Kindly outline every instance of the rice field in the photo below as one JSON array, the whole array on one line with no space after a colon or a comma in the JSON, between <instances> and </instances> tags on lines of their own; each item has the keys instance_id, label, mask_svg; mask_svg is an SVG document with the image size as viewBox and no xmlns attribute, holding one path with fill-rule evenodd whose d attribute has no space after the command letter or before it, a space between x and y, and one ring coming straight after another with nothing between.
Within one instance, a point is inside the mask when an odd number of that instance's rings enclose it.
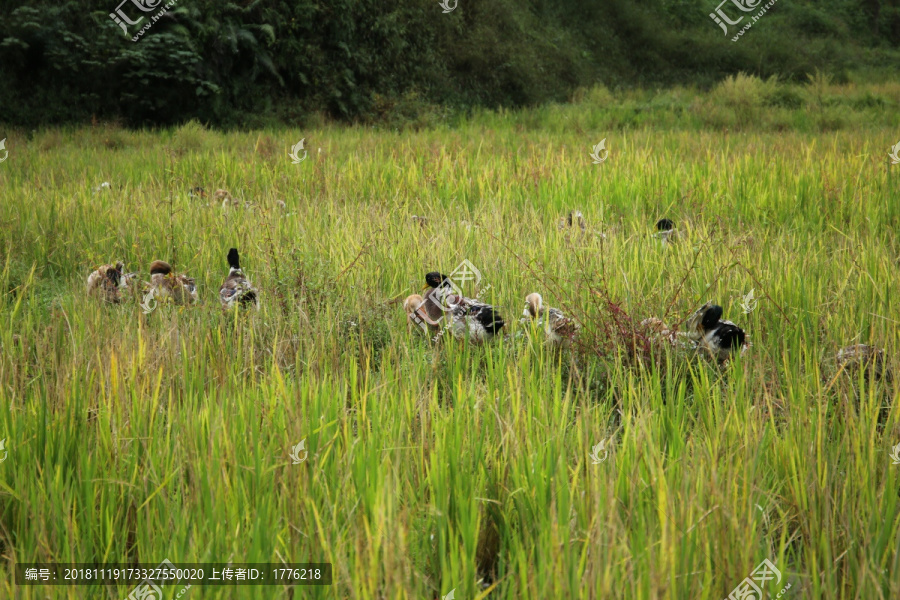
<instances>
[{"instance_id":1,"label":"rice field","mask_svg":"<svg viewBox=\"0 0 900 600\"><path fill-rule=\"evenodd\" d=\"M900 370L900 167L887 156L900 133L891 105L870 120L833 125L798 108L796 120L811 126L616 126L609 110L587 102L521 112L480 113L453 123L400 132L323 123L311 128L216 133L193 123L170 131L128 131L112 126L10 133L0 173L0 350L0 435L8 455L0 464L0 598L126 598L132 586L21 586L12 579L16 563L264 563L329 562L334 570L331 586L192 586L182 598L520 599L577 598L724 599L767 558L781 575L763 586L772 598L900 598L900 466L890 456L900 439L899 378L839 365L838 349L860 342L884 349L886 373ZM401 300L423 288L426 271L450 272L467 259L482 275L463 291L493 304L506 321L505 338L479 347L445 337L436 345L407 323ZM85 295L86 276L99 265L121 261L143 281L156 258L195 278L200 300L196 306L163 305L145 314L138 294L115 306ZM638 323L653 316L676 327L708 299L748 333L750 349L721 366L694 352L652 343ZM530 291L579 320L583 327L572 349L556 350L518 322ZM223 312L217 299L231 246L240 249L243 269L260 292L261 310ZM652 234L663 216L675 221L678 239L665 245ZM603 138L609 157L594 165L589 152ZM287 153L302 138L307 158L294 165ZM583 212L585 230L564 223L572 210ZM237 202L223 208L213 195L226 189ZM298 464L290 457L301 440L308 455ZM207 197L188 196L199 185Z\"/></svg>"}]
</instances>

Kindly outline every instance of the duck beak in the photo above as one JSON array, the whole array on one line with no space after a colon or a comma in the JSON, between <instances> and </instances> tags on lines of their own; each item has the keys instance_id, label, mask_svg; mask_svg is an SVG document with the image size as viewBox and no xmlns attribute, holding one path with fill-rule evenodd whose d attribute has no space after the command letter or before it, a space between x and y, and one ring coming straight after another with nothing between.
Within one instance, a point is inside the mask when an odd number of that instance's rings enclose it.
<instances>
[{"instance_id":1,"label":"duck beak","mask_svg":"<svg viewBox=\"0 0 900 600\"><path fill-rule=\"evenodd\" d=\"M428 284L426 284L422 289L422 291L429 289L430 289L431 286Z\"/></svg>"}]
</instances>

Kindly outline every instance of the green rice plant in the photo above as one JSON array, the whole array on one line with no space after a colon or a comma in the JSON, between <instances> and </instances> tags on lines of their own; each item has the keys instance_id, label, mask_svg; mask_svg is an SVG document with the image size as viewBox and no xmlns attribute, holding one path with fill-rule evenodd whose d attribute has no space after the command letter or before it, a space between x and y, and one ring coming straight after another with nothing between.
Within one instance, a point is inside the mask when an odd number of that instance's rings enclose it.
<instances>
[{"instance_id":1,"label":"green rice plant","mask_svg":"<svg viewBox=\"0 0 900 600\"><path fill-rule=\"evenodd\" d=\"M885 370L898 373L900 185L886 152L897 142L892 87L857 83L824 88L845 113L830 129L804 104L780 103L753 80L755 119L724 131L701 107L736 109L724 100L737 80L708 95L696 90L592 92L579 101L520 112L480 112L458 122L400 132L360 126L220 132L193 125L166 131L124 131L112 125L9 134L9 159L0 165L0 249L0 441L0 598L127 597L133 586L19 586L12 576L16 564L30 562L331 562L335 582L321 587L192 586L182 598L443 598L453 589L456 598L724 598L766 558L778 566L787 598L888 598L900 595L898 472L890 453L899 442L898 378L838 363L838 349L860 343L883 348ZM435 344L405 319L402 298L422 290L426 271L449 272L465 258L482 274L463 291L493 304L506 321L503 338L482 347L446 336ZM199 304L140 309L141 292L114 306L86 296L87 275L98 266L121 260L144 281L155 258L197 279ZM654 339L639 323L654 316L676 330L708 299L747 332L750 348L724 365ZM580 320L583 330L572 349L553 348L519 322L528 292ZM230 247L240 248L242 267L261 294L261 310L225 313L217 297ZM677 237L663 245L654 226L663 216L676 222ZM287 153L302 138L309 156L293 165ZM593 165L590 150L603 138L610 155ZM213 194L226 189L237 202L223 207ZM298 463L290 455L302 440L308 454ZM583 214L585 229L566 220L575 209ZM868 91L883 102L857 102ZM744 312L751 289L757 303Z\"/></svg>"}]
</instances>

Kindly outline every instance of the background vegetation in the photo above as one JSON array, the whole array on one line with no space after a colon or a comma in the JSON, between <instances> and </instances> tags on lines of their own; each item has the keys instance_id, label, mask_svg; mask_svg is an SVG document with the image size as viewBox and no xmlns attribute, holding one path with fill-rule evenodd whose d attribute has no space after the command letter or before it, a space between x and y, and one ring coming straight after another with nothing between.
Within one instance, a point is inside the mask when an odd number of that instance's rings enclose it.
<instances>
[{"instance_id":1,"label":"background vegetation","mask_svg":"<svg viewBox=\"0 0 900 600\"><path fill-rule=\"evenodd\" d=\"M310 0L181 0L136 44L109 17L118 0L0 0L0 101L2 122L17 127L117 119L129 125L184 123L192 119L219 126L260 125L277 121L309 126L315 113L335 119L398 124L425 119L437 121L475 106L514 107L568 99L576 89L601 84L611 89L679 85L706 87L741 71L767 78L775 74L787 81L803 81L818 69L841 82L861 73L866 80L876 80L900 67L900 0L794 0L778 2L758 25L734 44L708 17L717 4L711 0L463 0L452 13L443 14L437 0L329 0L325 2Z\"/></svg>"},{"instance_id":2,"label":"background vegetation","mask_svg":"<svg viewBox=\"0 0 900 600\"><path fill-rule=\"evenodd\" d=\"M331 588L193 587L185 598L272 598L437 599L454 589L456 599L651 598L721 600L766 557L777 563L791 599L900 598L900 469L888 455L900 438L899 378L877 380L838 368L833 357L840 346L860 342L885 347L888 367L897 374L900 337L900 172L886 160L898 126L899 85L836 84L821 75L802 85L735 76L702 95L687 87L657 92L579 90L575 102L522 110L478 110L458 122L403 133L342 126L221 133L194 123L150 133L103 125L12 134L0 173L0 295L0 431L10 454L0 465L0 598L126 598L128 588L15 587L10 572L14 561L331 561L336 575ZM450 342L435 348L408 327L398 299L421 288L426 270L448 271L466 257L482 270L487 294L508 321L510 338L480 349ZM641 318L660 315L673 326L710 298L747 331L754 346L724 370L688 353L631 351ZM121 259L146 280L148 263L159 257L197 278L202 304L191 308L162 307L145 316L135 301L108 307L84 297L85 278L96 265ZM531 290L584 321L582 342L573 353L552 352L515 322ZM240 247L247 272L262 292L262 310L244 315L222 315L216 297L231 245ZM248 205L228 208L186 195L196 185L225 188ZM649 235L662 215L678 223L678 243L664 247ZM588 231L559 229L559 219L574 208L584 212ZM290 165L287 150L305 135L309 158ZM589 148L606 137L608 161L591 165ZM293 466L288 452L305 438L310 458ZM753 288L760 303L749 315L740 311L741 298ZM587 453L607 439L609 458L593 465Z\"/></svg>"}]
</instances>

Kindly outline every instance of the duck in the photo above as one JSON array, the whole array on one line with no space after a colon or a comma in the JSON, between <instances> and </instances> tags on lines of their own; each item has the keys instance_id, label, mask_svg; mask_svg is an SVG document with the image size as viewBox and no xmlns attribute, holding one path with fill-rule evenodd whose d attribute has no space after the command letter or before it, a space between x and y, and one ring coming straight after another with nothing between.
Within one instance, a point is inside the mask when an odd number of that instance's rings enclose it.
<instances>
[{"instance_id":1,"label":"duck","mask_svg":"<svg viewBox=\"0 0 900 600\"><path fill-rule=\"evenodd\" d=\"M580 210L573 210L568 213L568 215L559 219L558 226L558 230L565 230L565 239L570 242L573 232L578 236L582 236L586 234L586 223Z\"/></svg>"},{"instance_id":2,"label":"duck","mask_svg":"<svg viewBox=\"0 0 900 600\"><path fill-rule=\"evenodd\" d=\"M108 191L111 189L111 184L108 182L103 182L98 186L94 188L93 189L93 193L96 194L101 192Z\"/></svg>"},{"instance_id":3,"label":"duck","mask_svg":"<svg viewBox=\"0 0 900 600\"><path fill-rule=\"evenodd\" d=\"M862 370L866 378L871 373L877 381L881 379L891 380L891 375L885 364L885 351L877 347L865 344L855 344L840 349L835 356L838 366L847 371L855 372Z\"/></svg>"},{"instance_id":4,"label":"duck","mask_svg":"<svg viewBox=\"0 0 900 600\"><path fill-rule=\"evenodd\" d=\"M649 339L654 342L664 342L674 347L677 345L677 337L675 332L661 319L657 317L650 317L640 321L640 327L646 332Z\"/></svg>"},{"instance_id":5,"label":"duck","mask_svg":"<svg viewBox=\"0 0 900 600\"><path fill-rule=\"evenodd\" d=\"M224 308L230 309L236 306L248 306L252 305L259 309L258 291L252 285L241 269L239 261L239 254L237 248L231 248L228 253L227 258L229 266L229 273L220 287L219 296L220 301Z\"/></svg>"},{"instance_id":6,"label":"duck","mask_svg":"<svg viewBox=\"0 0 900 600\"><path fill-rule=\"evenodd\" d=\"M425 302L424 296L418 294L413 294L404 299L403 306L410 326L416 326L422 329L426 334L433 335L438 333L440 328L440 324L429 317L423 310L419 310Z\"/></svg>"},{"instance_id":7,"label":"duck","mask_svg":"<svg viewBox=\"0 0 900 600\"><path fill-rule=\"evenodd\" d=\"M222 208L226 207L235 202L234 198L231 195L227 190L223 189L219 189L215 191L214 197L216 201L221 202Z\"/></svg>"},{"instance_id":8,"label":"duck","mask_svg":"<svg viewBox=\"0 0 900 600\"><path fill-rule=\"evenodd\" d=\"M547 340L551 345L567 347L571 345L579 329L577 322L565 316L559 309L544 305L542 297L539 293L534 292L529 294L525 297L526 305L520 323L524 325L534 324L544 330Z\"/></svg>"},{"instance_id":9,"label":"duck","mask_svg":"<svg viewBox=\"0 0 900 600\"><path fill-rule=\"evenodd\" d=\"M242 207L249 211L255 209L256 207L254 203L249 201L243 201L230 194L227 190L221 189L216 191L215 196L216 201L221 201L221 208L226 209L232 207Z\"/></svg>"},{"instance_id":10,"label":"duck","mask_svg":"<svg viewBox=\"0 0 900 600\"><path fill-rule=\"evenodd\" d=\"M151 291L158 301L171 301L178 305L194 304L198 298L194 279L182 274L178 275L174 274L172 266L167 262L160 260L156 260L150 265Z\"/></svg>"},{"instance_id":11,"label":"duck","mask_svg":"<svg viewBox=\"0 0 900 600\"><path fill-rule=\"evenodd\" d=\"M698 346L697 333L692 334L688 332L674 330L661 319L657 317L650 317L640 321L640 326L641 330L651 344L657 344L662 343L674 348L685 350L696 350Z\"/></svg>"},{"instance_id":12,"label":"duck","mask_svg":"<svg viewBox=\"0 0 900 600\"><path fill-rule=\"evenodd\" d=\"M450 319L448 329L455 339L465 339L479 344L497 337L505 324L502 318L493 306L474 299L466 298L459 293L448 276L435 271L426 274L426 285L424 289L429 289L416 311L428 319L425 323L432 327L446 317Z\"/></svg>"},{"instance_id":13,"label":"duck","mask_svg":"<svg viewBox=\"0 0 900 600\"><path fill-rule=\"evenodd\" d=\"M121 260L113 264L108 264L100 266L89 275L87 281L87 289L88 295L99 297L106 302L117 304L121 302L128 287L127 283L135 274L124 274L124 264Z\"/></svg>"},{"instance_id":14,"label":"duck","mask_svg":"<svg viewBox=\"0 0 900 600\"><path fill-rule=\"evenodd\" d=\"M566 221L566 226L570 228L574 226L578 226L583 233L586 229L586 226L584 218L580 210L569 211Z\"/></svg>"},{"instance_id":15,"label":"duck","mask_svg":"<svg viewBox=\"0 0 900 600\"><path fill-rule=\"evenodd\" d=\"M657 221L656 225L657 233L653 235L658 239L661 239L664 245L670 242L675 242L676 236L675 223L670 219L666 218L662 218Z\"/></svg>"},{"instance_id":16,"label":"duck","mask_svg":"<svg viewBox=\"0 0 900 600\"><path fill-rule=\"evenodd\" d=\"M688 337L697 343L698 347L720 362L726 361L737 351L743 354L748 347L745 331L731 321L721 320L723 308L709 301L691 315L686 322L686 333Z\"/></svg>"}]
</instances>

